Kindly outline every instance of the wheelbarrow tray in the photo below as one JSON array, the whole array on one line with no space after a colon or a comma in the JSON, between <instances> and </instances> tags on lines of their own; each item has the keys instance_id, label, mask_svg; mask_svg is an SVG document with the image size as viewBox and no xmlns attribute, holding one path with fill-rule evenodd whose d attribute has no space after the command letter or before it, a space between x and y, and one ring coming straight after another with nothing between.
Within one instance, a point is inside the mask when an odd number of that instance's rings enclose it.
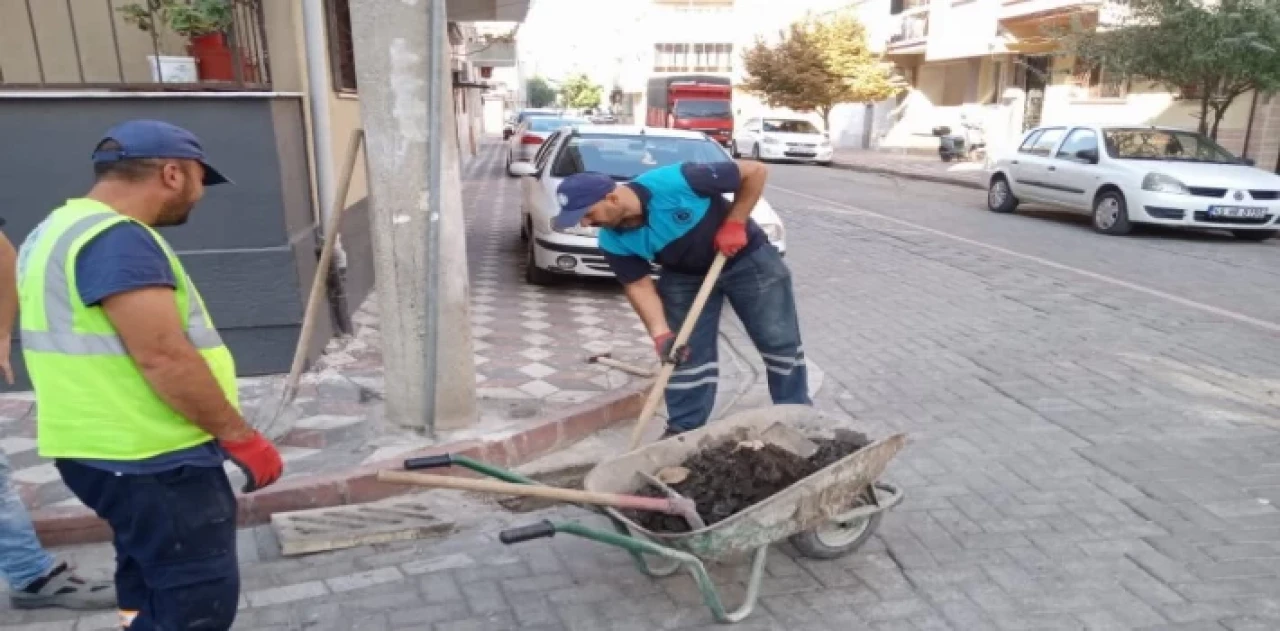
<instances>
[{"instance_id":1,"label":"wheelbarrow tray","mask_svg":"<svg viewBox=\"0 0 1280 631\"><path fill-rule=\"evenodd\" d=\"M724 520L695 531L680 533L653 532L641 526L616 509L606 508L607 513L631 532L706 560L728 562L795 534L829 523L835 517L848 512L869 484L875 483L890 461L906 443L906 434L899 433L873 443L818 471L762 501ZM815 426L820 413L810 405L778 405L739 413L711 423L703 428L650 444L637 450L599 463L584 479L584 488L589 491L632 493L647 483L638 472L655 473L663 467L680 465L693 454L729 441L759 440L779 443L779 434L791 433L803 435L796 427Z\"/></svg>"}]
</instances>

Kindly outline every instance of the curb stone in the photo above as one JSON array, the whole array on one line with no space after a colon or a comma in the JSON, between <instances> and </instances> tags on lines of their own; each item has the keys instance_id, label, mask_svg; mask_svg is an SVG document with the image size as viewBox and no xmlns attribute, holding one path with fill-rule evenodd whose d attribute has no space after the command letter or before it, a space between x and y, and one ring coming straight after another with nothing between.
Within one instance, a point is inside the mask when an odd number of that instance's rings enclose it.
<instances>
[{"instance_id":1,"label":"curb stone","mask_svg":"<svg viewBox=\"0 0 1280 631\"><path fill-rule=\"evenodd\" d=\"M375 479L379 470L400 467L404 459L446 453L463 455L504 467L513 467L570 445L620 421L637 417L649 388L650 381L640 381L582 404L571 407L519 431L490 439L470 440L428 447L399 456L395 459L367 464L346 472L285 480L251 495L237 494L239 527L268 523L273 513L368 502L421 491L421 487L383 483ZM107 525L86 507L46 507L33 511L32 518L41 541L48 546L57 546L110 541L111 532ZM475 475L466 470L450 468L449 475Z\"/></svg>"},{"instance_id":2,"label":"curb stone","mask_svg":"<svg viewBox=\"0 0 1280 631\"><path fill-rule=\"evenodd\" d=\"M984 191L986 188L981 179L975 179L957 176L938 175L906 172L889 168L864 165L833 161L830 167L843 170L891 176L914 180L927 181Z\"/></svg>"}]
</instances>

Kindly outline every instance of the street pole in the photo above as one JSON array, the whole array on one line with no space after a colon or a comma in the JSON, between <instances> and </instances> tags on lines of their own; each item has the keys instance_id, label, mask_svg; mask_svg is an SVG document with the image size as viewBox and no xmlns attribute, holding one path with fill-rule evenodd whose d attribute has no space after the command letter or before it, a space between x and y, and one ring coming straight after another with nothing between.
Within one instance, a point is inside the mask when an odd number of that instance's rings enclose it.
<instances>
[{"instance_id":1,"label":"street pole","mask_svg":"<svg viewBox=\"0 0 1280 631\"><path fill-rule=\"evenodd\" d=\"M473 424L476 416L474 359L471 332L459 152L452 130L455 126L443 0L410 3L399 0L350 0L352 35L370 181L370 217L385 375L386 415L394 423L429 433Z\"/></svg>"}]
</instances>

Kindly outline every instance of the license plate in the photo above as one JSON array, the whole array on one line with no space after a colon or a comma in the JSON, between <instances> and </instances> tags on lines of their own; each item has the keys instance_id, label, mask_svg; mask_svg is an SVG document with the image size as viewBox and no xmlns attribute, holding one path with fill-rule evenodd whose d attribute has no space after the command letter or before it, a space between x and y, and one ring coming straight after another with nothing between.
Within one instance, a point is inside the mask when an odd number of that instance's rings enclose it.
<instances>
[{"instance_id":1,"label":"license plate","mask_svg":"<svg viewBox=\"0 0 1280 631\"><path fill-rule=\"evenodd\" d=\"M1212 206L1208 208L1208 214L1210 217L1231 218L1258 219L1266 217L1268 213L1267 209L1258 207L1220 206Z\"/></svg>"},{"instance_id":2,"label":"license plate","mask_svg":"<svg viewBox=\"0 0 1280 631\"><path fill-rule=\"evenodd\" d=\"M813 157L817 155L813 152L795 151L788 151L784 154L789 157Z\"/></svg>"}]
</instances>

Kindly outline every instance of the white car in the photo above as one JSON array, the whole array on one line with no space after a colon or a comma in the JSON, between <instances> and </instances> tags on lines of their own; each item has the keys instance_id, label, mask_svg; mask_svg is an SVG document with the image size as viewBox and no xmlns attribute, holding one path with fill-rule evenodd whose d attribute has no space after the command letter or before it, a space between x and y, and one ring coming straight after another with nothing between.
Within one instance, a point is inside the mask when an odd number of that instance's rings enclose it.
<instances>
[{"instance_id":1,"label":"white car","mask_svg":"<svg viewBox=\"0 0 1280 631\"><path fill-rule=\"evenodd\" d=\"M531 161L540 148L543 142L555 131L567 125L590 124L584 119L550 114L544 115L536 113L525 117L523 121L518 124L514 132L507 140L508 144L507 169L509 175L516 176L511 171L511 165L515 162L526 162Z\"/></svg>"},{"instance_id":2,"label":"white car","mask_svg":"<svg viewBox=\"0 0 1280 631\"><path fill-rule=\"evenodd\" d=\"M521 177L521 237L527 241L526 280L533 284L547 284L566 276L613 277L612 272L598 247L597 228L580 226L556 231L550 221L559 211L556 190L563 178L586 170L610 174L620 181L628 180L657 167L685 161L717 162L731 159L723 147L700 132L650 127L607 125L562 128L549 137L532 161L512 163L509 171ZM785 232L781 219L763 197L753 210L751 217L762 228L772 245L785 255Z\"/></svg>"},{"instance_id":3,"label":"white car","mask_svg":"<svg viewBox=\"0 0 1280 631\"><path fill-rule=\"evenodd\" d=\"M1091 214L1096 231L1120 236L1129 232L1133 224L1144 223L1191 228L1225 229L1244 240L1261 241L1275 236L1280 229L1280 176L1252 167L1252 161L1239 159L1202 134L1174 128L1121 126L1043 126L1027 132L1016 151L996 161L989 177L988 206L993 212L1012 213L1021 202L1043 203Z\"/></svg>"},{"instance_id":4,"label":"white car","mask_svg":"<svg viewBox=\"0 0 1280 631\"><path fill-rule=\"evenodd\" d=\"M730 143L730 151L735 158L746 154L757 160L809 161L826 166L831 164L834 150L827 135L806 120L785 118L766 117L749 119L737 129Z\"/></svg>"}]
</instances>

